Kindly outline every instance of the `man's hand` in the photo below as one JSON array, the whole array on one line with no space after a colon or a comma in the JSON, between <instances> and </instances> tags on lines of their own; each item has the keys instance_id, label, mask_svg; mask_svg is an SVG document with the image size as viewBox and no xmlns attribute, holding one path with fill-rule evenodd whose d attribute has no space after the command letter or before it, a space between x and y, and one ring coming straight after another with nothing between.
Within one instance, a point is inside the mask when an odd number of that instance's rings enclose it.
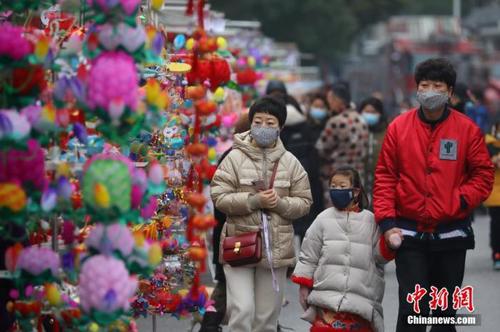
<instances>
[{"instance_id":1,"label":"man's hand","mask_svg":"<svg viewBox=\"0 0 500 332\"><path fill-rule=\"evenodd\" d=\"M267 209L271 209L277 206L279 199L280 199L278 195L274 189L268 189L257 194L259 198L262 208Z\"/></svg>"},{"instance_id":2,"label":"man's hand","mask_svg":"<svg viewBox=\"0 0 500 332\"><path fill-rule=\"evenodd\" d=\"M301 305L305 312L309 306L307 302L307 299L311 291L311 289L305 286L303 286L301 285L299 289L299 301Z\"/></svg>"},{"instance_id":3,"label":"man's hand","mask_svg":"<svg viewBox=\"0 0 500 332\"><path fill-rule=\"evenodd\" d=\"M500 153L498 154L497 154L492 157L492 161L496 168L500 168Z\"/></svg>"},{"instance_id":4,"label":"man's hand","mask_svg":"<svg viewBox=\"0 0 500 332\"><path fill-rule=\"evenodd\" d=\"M388 230L384 233L384 235L385 241L389 248L393 249L394 250L398 249L403 239L403 235L401 229L396 227Z\"/></svg>"}]
</instances>

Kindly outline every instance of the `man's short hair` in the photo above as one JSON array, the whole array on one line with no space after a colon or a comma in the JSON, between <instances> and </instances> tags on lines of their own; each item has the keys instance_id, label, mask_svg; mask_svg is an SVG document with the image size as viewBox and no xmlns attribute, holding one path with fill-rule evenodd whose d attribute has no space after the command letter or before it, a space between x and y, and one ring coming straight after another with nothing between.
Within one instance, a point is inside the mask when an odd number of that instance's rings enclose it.
<instances>
[{"instance_id":1,"label":"man's short hair","mask_svg":"<svg viewBox=\"0 0 500 332\"><path fill-rule=\"evenodd\" d=\"M446 83L448 87L454 88L456 81L456 72L453 66L447 59L443 58L433 58L422 62L417 65L415 72L415 79L417 86L421 81L426 80L437 81Z\"/></svg>"}]
</instances>

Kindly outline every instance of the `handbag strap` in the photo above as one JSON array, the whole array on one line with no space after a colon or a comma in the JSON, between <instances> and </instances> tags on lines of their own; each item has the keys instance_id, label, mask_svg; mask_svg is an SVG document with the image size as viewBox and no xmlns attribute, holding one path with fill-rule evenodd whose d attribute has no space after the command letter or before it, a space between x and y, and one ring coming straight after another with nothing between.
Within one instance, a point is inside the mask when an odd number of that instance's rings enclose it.
<instances>
[{"instance_id":1,"label":"handbag strap","mask_svg":"<svg viewBox=\"0 0 500 332\"><path fill-rule=\"evenodd\" d=\"M275 180L278 168L280 159L278 159L274 164L272 173L269 186L269 189L272 189L274 185Z\"/></svg>"}]
</instances>

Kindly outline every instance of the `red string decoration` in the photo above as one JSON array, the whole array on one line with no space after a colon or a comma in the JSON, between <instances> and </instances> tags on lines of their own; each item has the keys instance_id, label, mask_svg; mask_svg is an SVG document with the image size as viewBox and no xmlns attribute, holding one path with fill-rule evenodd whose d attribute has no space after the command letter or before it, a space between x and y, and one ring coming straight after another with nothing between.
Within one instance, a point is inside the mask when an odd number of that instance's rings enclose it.
<instances>
[{"instance_id":1,"label":"red string decoration","mask_svg":"<svg viewBox=\"0 0 500 332\"><path fill-rule=\"evenodd\" d=\"M204 30L204 0L198 0L198 24L201 29Z\"/></svg>"},{"instance_id":2,"label":"red string decoration","mask_svg":"<svg viewBox=\"0 0 500 332\"><path fill-rule=\"evenodd\" d=\"M194 0L188 0L188 2L186 8L186 16L192 16L194 12Z\"/></svg>"}]
</instances>

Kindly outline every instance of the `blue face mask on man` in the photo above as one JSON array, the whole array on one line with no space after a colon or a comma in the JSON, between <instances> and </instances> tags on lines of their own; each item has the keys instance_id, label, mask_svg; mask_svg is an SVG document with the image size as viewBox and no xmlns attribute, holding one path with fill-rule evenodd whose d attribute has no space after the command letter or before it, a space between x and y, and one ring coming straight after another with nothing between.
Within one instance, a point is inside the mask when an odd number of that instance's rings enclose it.
<instances>
[{"instance_id":1,"label":"blue face mask on man","mask_svg":"<svg viewBox=\"0 0 500 332\"><path fill-rule=\"evenodd\" d=\"M330 196L333 206L340 210L346 209L354 199L354 193L353 188L348 188L350 189L330 189L329 194L330 192Z\"/></svg>"}]
</instances>

